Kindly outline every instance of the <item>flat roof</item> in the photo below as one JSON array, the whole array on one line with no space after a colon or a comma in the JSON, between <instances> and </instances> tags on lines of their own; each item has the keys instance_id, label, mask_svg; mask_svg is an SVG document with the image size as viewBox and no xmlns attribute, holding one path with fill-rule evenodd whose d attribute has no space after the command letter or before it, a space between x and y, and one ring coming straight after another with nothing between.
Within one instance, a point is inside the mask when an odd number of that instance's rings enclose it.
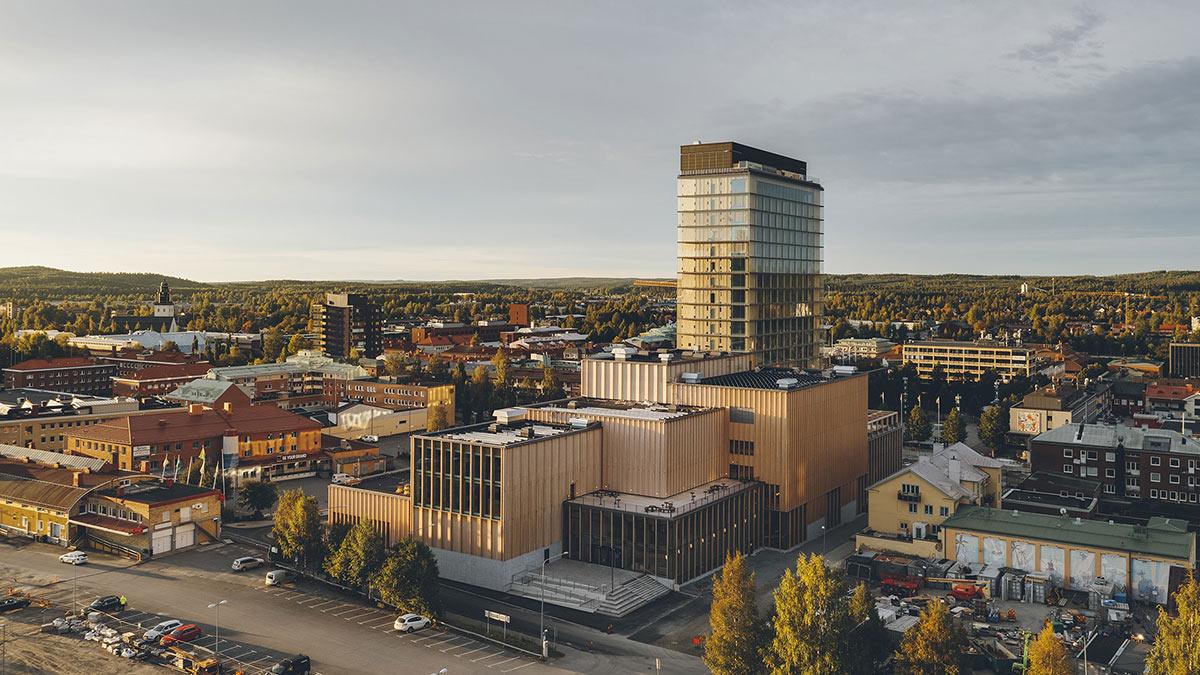
<instances>
[{"instance_id":1,"label":"flat roof","mask_svg":"<svg viewBox=\"0 0 1200 675\"><path fill-rule=\"evenodd\" d=\"M663 498L604 490L600 490L577 496L573 501L579 503L610 509L633 512L667 518L673 518L725 497L754 487L756 482L727 478L721 478L682 492Z\"/></svg>"},{"instance_id":2,"label":"flat roof","mask_svg":"<svg viewBox=\"0 0 1200 675\"><path fill-rule=\"evenodd\" d=\"M1064 508L1080 510L1090 510L1098 500L1094 497L1077 497L1073 495L1062 496L1061 494L1011 488L1002 495L1002 502L1010 502L1057 508Z\"/></svg>"},{"instance_id":3,"label":"flat roof","mask_svg":"<svg viewBox=\"0 0 1200 675\"><path fill-rule=\"evenodd\" d=\"M734 357L745 356L745 354L728 352L698 352L693 350L681 349L637 350L630 348L620 360L613 353L606 351L594 353L583 357L592 360L600 360L642 362L662 362L668 364L684 362L694 362ZM669 356L669 361L663 362L663 356Z\"/></svg>"},{"instance_id":4,"label":"flat roof","mask_svg":"<svg viewBox=\"0 0 1200 675\"><path fill-rule=\"evenodd\" d=\"M913 346L937 347L972 348L999 349L1008 349L1016 351L1033 352L1029 347L1021 345L1008 345L998 342L991 342L985 341L981 342L967 341L943 340L927 340L923 341L912 341L904 343L904 347Z\"/></svg>"},{"instance_id":5,"label":"flat roof","mask_svg":"<svg viewBox=\"0 0 1200 675\"><path fill-rule=\"evenodd\" d=\"M779 390L793 390L822 384L829 381L821 375L784 368L762 367L751 370L714 376L700 379L699 384L710 385Z\"/></svg>"},{"instance_id":6,"label":"flat roof","mask_svg":"<svg viewBox=\"0 0 1200 675\"><path fill-rule=\"evenodd\" d=\"M708 411L713 409L693 406L672 405L588 398L578 398L563 402L554 402L538 405L524 406L529 409L551 410L557 412L585 416L612 417L658 421L674 420Z\"/></svg>"},{"instance_id":7,"label":"flat roof","mask_svg":"<svg viewBox=\"0 0 1200 675\"><path fill-rule=\"evenodd\" d=\"M1194 534L1176 528L1168 519L1153 519L1145 526L1140 526L1027 512L1014 513L1007 510L976 506L963 506L942 524L943 529L951 528L987 534L998 534L1019 538L1143 554L1186 560L1190 560L1195 538ZM1186 521L1178 520L1180 526L1186 529Z\"/></svg>"},{"instance_id":8,"label":"flat roof","mask_svg":"<svg viewBox=\"0 0 1200 675\"><path fill-rule=\"evenodd\" d=\"M1045 432L1033 438L1032 442L1114 449L1120 445L1128 451L1150 451L1193 454L1200 454L1200 443L1171 429L1147 429L1118 425L1096 424L1076 424L1072 423Z\"/></svg>"},{"instance_id":9,"label":"flat roof","mask_svg":"<svg viewBox=\"0 0 1200 675\"><path fill-rule=\"evenodd\" d=\"M519 421L509 424L495 422L467 427L459 427L431 433L419 433L416 437L429 437L498 446L506 446L555 437L569 432L600 428L593 423L583 427L569 425L540 422Z\"/></svg>"}]
</instances>

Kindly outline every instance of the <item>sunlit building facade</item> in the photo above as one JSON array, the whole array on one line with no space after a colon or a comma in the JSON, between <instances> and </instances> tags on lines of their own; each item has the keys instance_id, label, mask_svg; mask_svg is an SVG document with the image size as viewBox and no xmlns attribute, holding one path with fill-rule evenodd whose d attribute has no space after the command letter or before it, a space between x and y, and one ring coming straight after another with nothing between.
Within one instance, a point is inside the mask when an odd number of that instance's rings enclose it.
<instances>
[{"instance_id":1,"label":"sunlit building facade","mask_svg":"<svg viewBox=\"0 0 1200 675\"><path fill-rule=\"evenodd\" d=\"M816 180L808 177L805 162L735 143L727 142L682 146L678 193L678 346L705 351L754 353L760 365L816 366L819 358L823 259L823 189Z\"/></svg>"}]
</instances>

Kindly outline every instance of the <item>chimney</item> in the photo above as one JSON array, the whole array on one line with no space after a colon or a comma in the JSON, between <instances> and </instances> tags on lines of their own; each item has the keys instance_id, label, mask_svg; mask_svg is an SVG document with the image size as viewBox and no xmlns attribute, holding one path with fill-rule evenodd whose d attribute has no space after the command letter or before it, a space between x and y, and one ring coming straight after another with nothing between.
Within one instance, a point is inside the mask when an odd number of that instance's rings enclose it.
<instances>
[{"instance_id":1,"label":"chimney","mask_svg":"<svg viewBox=\"0 0 1200 675\"><path fill-rule=\"evenodd\" d=\"M188 414L195 416L202 414L204 408L202 404L194 403L188 405Z\"/></svg>"},{"instance_id":2,"label":"chimney","mask_svg":"<svg viewBox=\"0 0 1200 675\"><path fill-rule=\"evenodd\" d=\"M962 474L961 469L961 461L955 456L951 456L948 461L948 478L956 484L960 482Z\"/></svg>"},{"instance_id":3,"label":"chimney","mask_svg":"<svg viewBox=\"0 0 1200 675\"><path fill-rule=\"evenodd\" d=\"M72 473L72 487L80 487L81 483L81 472L77 471Z\"/></svg>"}]
</instances>

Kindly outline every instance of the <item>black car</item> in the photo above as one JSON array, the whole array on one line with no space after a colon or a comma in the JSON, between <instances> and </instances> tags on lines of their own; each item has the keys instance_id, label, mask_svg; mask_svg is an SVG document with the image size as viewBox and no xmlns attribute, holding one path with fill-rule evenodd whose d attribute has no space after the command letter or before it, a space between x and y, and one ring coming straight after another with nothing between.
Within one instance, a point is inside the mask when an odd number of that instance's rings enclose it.
<instances>
[{"instance_id":1,"label":"black car","mask_svg":"<svg viewBox=\"0 0 1200 675\"><path fill-rule=\"evenodd\" d=\"M274 665L269 672L273 675L303 675L310 672L311 662L309 657L305 655L297 655L285 659Z\"/></svg>"},{"instance_id":2,"label":"black car","mask_svg":"<svg viewBox=\"0 0 1200 675\"><path fill-rule=\"evenodd\" d=\"M123 602L121 596L111 595L98 598L89 605L89 610L103 612L119 612L123 610L125 606Z\"/></svg>"},{"instance_id":3,"label":"black car","mask_svg":"<svg viewBox=\"0 0 1200 675\"><path fill-rule=\"evenodd\" d=\"M29 606L31 604L29 598L19 597L9 597L7 598L0 599L0 612L6 612L24 608Z\"/></svg>"}]
</instances>

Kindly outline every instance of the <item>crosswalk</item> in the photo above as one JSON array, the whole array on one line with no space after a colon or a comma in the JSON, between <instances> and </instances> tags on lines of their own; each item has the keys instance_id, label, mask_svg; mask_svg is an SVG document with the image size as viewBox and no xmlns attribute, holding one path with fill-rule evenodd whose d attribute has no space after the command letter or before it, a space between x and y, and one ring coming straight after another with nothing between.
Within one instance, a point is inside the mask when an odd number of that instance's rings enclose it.
<instances>
[{"instance_id":1,"label":"crosswalk","mask_svg":"<svg viewBox=\"0 0 1200 675\"><path fill-rule=\"evenodd\" d=\"M394 630L395 614L361 603L350 601L323 590L293 585L267 587L255 587L256 591L294 603L308 611L319 612L361 626L363 630L375 631L392 639L401 640L469 662L471 670L486 668L502 673L518 671L538 662L532 657L487 643L449 629L432 628L412 633L405 633Z\"/></svg>"}]
</instances>

